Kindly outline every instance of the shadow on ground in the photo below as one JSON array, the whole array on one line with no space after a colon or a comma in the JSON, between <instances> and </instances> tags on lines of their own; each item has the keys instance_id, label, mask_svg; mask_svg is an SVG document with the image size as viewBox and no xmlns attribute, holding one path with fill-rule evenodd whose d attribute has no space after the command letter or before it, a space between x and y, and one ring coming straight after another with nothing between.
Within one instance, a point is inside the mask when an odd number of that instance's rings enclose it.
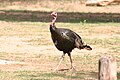
<instances>
[{"instance_id":1,"label":"shadow on ground","mask_svg":"<svg viewBox=\"0 0 120 80\"><path fill-rule=\"evenodd\" d=\"M98 78L98 72L89 72L79 71L75 72L69 71L65 71L51 72L44 72L36 71L32 72L28 71L26 75L26 72L22 71L24 72L20 72L22 73L18 75L17 76L27 79L27 78L32 79L38 80L42 79L47 80L56 78L63 79L68 79L83 80L97 80ZM120 74L118 71L117 76L117 80L120 80ZM34 73L36 74L33 74Z\"/></svg>"},{"instance_id":2,"label":"shadow on ground","mask_svg":"<svg viewBox=\"0 0 120 80\"><path fill-rule=\"evenodd\" d=\"M72 22L70 23L74 22L72 23L86 22L90 23L105 22L114 22L119 23L120 21L120 13L87 13L71 12L60 12L59 11L58 16L57 22ZM52 12L46 12L34 11L14 10L0 10L0 20L5 21L19 21L17 22L23 21L38 22L50 22L51 20L51 18L50 13Z\"/></svg>"},{"instance_id":3,"label":"shadow on ground","mask_svg":"<svg viewBox=\"0 0 120 80\"><path fill-rule=\"evenodd\" d=\"M32 71L32 73L30 72L26 74L25 75L23 71L22 73L18 75L16 75L25 79L27 79L27 78L36 80L36 79L38 80L43 79L41 80L45 79L43 80L49 80L57 78L62 79L66 79L64 80L69 79L83 80L89 80L87 79L91 80L95 80L98 79L97 74L97 72L87 72L87 73L82 71L74 72L69 71L65 72L60 72L62 71L58 72L41 72L37 71L33 72L35 73L34 75Z\"/></svg>"}]
</instances>

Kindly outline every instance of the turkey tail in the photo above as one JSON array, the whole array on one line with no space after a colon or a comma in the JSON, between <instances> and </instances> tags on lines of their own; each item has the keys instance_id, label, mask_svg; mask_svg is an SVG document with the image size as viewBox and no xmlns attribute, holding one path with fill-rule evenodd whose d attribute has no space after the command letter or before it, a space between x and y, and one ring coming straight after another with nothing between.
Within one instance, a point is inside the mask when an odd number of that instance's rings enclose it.
<instances>
[{"instance_id":1,"label":"turkey tail","mask_svg":"<svg viewBox=\"0 0 120 80\"><path fill-rule=\"evenodd\" d=\"M81 43L77 44L77 48L81 50L81 49L92 50L92 48L88 45L84 43L80 44Z\"/></svg>"},{"instance_id":2,"label":"turkey tail","mask_svg":"<svg viewBox=\"0 0 120 80\"><path fill-rule=\"evenodd\" d=\"M78 34L74 33L76 37L75 44L78 49L81 49L92 50L92 48L90 46L83 42L81 38Z\"/></svg>"},{"instance_id":3,"label":"turkey tail","mask_svg":"<svg viewBox=\"0 0 120 80\"><path fill-rule=\"evenodd\" d=\"M83 49L89 50L93 50L92 49L89 45L83 45Z\"/></svg>"},{"instance_id":4,"label":"turkey tail","mask_svg":"<svg viewBox=\"0 0 120 80\"><path fill-rule=\"evenodd\" d=\"M92 48L88 45L83 45L76 48L81 49L92 50Z\"/></svg>"}]
</instances>

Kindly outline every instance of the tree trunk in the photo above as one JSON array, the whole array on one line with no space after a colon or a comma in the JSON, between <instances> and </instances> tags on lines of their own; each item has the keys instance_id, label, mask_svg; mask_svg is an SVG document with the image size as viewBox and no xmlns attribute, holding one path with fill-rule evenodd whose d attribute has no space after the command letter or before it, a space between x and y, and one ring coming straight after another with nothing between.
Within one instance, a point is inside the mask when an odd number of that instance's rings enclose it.
<instances>
[{"instance_id":1,"label":"tree trunk","mask_svg":"<svg viewBox=\"0 0 120 80\"><path fill-rule=\"evenodd\" d=\"M99 75L99 80L117 80L117 71L116 73L117 68L116 59L114 57L110 56L104 56L106 57L102 57L99 61L99 73L98 77Z\"/></svg>"}]
</instances>

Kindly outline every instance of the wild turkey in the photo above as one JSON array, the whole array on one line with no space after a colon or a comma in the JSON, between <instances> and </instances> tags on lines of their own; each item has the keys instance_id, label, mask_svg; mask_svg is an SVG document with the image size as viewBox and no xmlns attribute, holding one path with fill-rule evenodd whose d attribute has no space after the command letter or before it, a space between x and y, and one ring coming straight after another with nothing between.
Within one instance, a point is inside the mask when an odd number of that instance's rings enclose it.
<instances>
[{"instance_id":1,"label":"wild turkey","mask_svg":"<svg viewBox=\"0 0 120 80\"><path fill-rule=\"evenodd\" d=\"M56 70L57 70L63 59L66 53L67 53L70 59L71 65L71 69L75 69L72 63L71 53L74 48L77 48L81 50L82 49L92 50L93 49L89 46L85 44L84 43L79 35L72 31L73 30L62 28L56 28L55 23L55 22L57 18L57 13L56 12L52 12L51 14L52 18L53 18L51 23L50 26L50 30L52 39L54 44L58 50L63 51L63 54L59 63L55 69Z\"/></svg>"}]
</instances>

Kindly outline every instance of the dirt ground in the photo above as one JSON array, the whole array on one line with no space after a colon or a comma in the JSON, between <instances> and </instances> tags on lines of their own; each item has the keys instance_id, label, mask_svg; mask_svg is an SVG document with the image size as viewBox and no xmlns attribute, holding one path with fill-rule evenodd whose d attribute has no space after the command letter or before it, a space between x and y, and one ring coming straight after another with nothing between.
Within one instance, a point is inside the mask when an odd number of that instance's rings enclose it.
<instances>
[{"instance_id":1,"label":"dirt ground","mask_svg":"<svg viewBox=\"0 0 120 80\"><path fill-rule=\"evenodd\" d=\"M11 71L22 70L31 70L50 71L56 66L57 62L54 63L49 61L49 57L51 56L56 57L54 56L58 57L59 60L62 53L63 52L58 51L53 44L51 45L42 45L36 46L32 45L31 46L29 42L25 42L34 39L40 38L40 36L27 36L23 37L17 36L1 36L0 39L0 54L1 52L4 56L5 54L4 59L7 60L8 60L4 65L2 61L0 64L0 70L6 71L13 70ZM119 27L109 26L109 28L100 26L101 27L94 27L94 30L91 26L89 29L91 31L96 31L89 37L88 35L82 36L84 37L94 39L94 38L101 39L118 38L120 38L120 35L114 33L119 33L120 31ZM93 56L100 55L106 55L106 53L113 55L115 54L119 54L119 52L115 53L111 53L110 51L112 51L108 48L101 47L98 45L91 45L93 49L92 51L82 50L74 49L72 53L72 55L81 55L79 56L89 55ZM15 23L9 23L5 22L1 25L11 25ZM12 63L8 61L15 61L18 56L18 61ZM48 40L52 42L50 35L49 36ZM44 61L39 61L39 60L43 60ZM17 33L15 32L14 32L15 34ZM68 56L67 59L69 59ZM40 57L35 57L38 56ZM68 67L70 66L65 66ZM96 33L97 31L97 35ZM110 53L108 53L109 51ZM86 69L85 67L84 69ZM68 61L69 63L69 60Z\"/></svg>"}]
</instances>

